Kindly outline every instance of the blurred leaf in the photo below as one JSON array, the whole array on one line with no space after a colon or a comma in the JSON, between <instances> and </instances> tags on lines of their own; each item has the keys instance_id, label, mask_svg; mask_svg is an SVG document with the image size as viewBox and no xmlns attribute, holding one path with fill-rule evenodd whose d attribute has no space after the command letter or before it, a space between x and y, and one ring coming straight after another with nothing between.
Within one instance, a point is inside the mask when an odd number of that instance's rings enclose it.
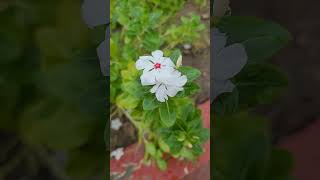
<instances>
[{"instance_id":1,"label":"blurred leaf","mask_svg":"<svg viewBox=\"0 0 320 180\"><path fill-rule=\"evenodd\" d=\"M151 52L155 50L160 49L161 46L164 42L163 38L161 37L159 33L155 32L147 32L147 33L144 38L143 42L143 46L146 50Z\"/></svg>"},{"instance_id":2,"label":"blurred leaf","mask_svg":"<svg viewBox=\"0 0 320 180\"><path fill-rule=\"evenodd\" d=\"M137 107L140 101L140 98L138 98L127 93L122 93L122 94L118 96L116 100L116 104L125 109L129 109L127 110L133 109Z\"/></svg>"},{"instance_id":3,"label":"blurred leaf","mask_svg":"<svg viewBox=\"0 0 320 180\"><path fill-rule=\"evenodd\" d=\"M221 115L224 114L231 114L237 111L238 111L239 103L239 93L236 87L231 93L226 93L222 95L211 104L212 109L213 113Z\"/></svg>"},{"instance_id":4,"label":"blurred leaf","mask_svg":"<svg viewBox=\"0 0 320 180\"><path fill-rule=\"evenodd\" d=\"M150 142L145 142L145 148L146 152L152 156L155 156L156 154L156 148L154 144Z\"/></svg>"},{"instance_id":5,"label":"blurred leaf","mask_svg":"<svg viewBox=\"0 0 320 180\"><path fill-rule=\"evenodd\" d=\"M157 166L158 166L160 170L165 171L167 168L167 162L162 159L158 158L159 159L156 159Z\"/></svg>"},{"instance_id":6,"label":"blurred leaf","mask_svg":"<svg viewBox=\"0 0 320 180\"><path fill-rule=\"evenodd\" d=\"M268 137L266 133L267 127L265 122L259 118L250 115L246 113L240 113L229 116L225 115L217 118L214 125L215 129L213 136L214 140L215 154L215 158L213 162L213 171L217 171L217 178L221 180L236 180L243 179L241 180L253 179L251 180L263 179L264 173L266 170L270 149L268 141Z\"/></svg>"},{"instance_id":7,"label":"blurred leaf","mask_svg":"<svg viewBox=\"0 0 320 180\"><path fill-rule=\"evenodd\" d=\"M146 96L143 101L143 109L148 111L149 110L153 110L159 106L159 105L155 97L150 96Z\"/></svg>"},{"instance_id":8,"label":"blurred leaf","mask_svg":"<svg viewBox=\"0 0 320 180\"><path fill-rule=\"evenodd\" d=\"M234 78L237 88L239 92L239 102L242 106L246 105L250 107L257 104L264 104L271 103L275 97L282 93L284 89L287 85L287 79L283 73L281 73L279 69L274 66L270 64L253 64L245 67L240 74L239 74Z\"/></svg>"},{"instance_id":9,"label":"blurred leaf","mask_svg":"<svg viewBox=\"0 0 320 180\"><path fill-rule=\"evenodd\" d=\"M74 110L74 108L68 106L55 101L44 101L27 109L22 115L19 127L20 134L27 142L31 143L40 144L44 144L52 148L57 149L68 149L78 147L84 144L88 139L88 137L94 125L89 119L82 114Z\"/></svg>"},{"instance_id":10,"label":"blurred leaf","mask_svg":"<svg viewBox=\"0 0 320 180\"><path fill-rule=\"evenodd\" d=\"M201 72L199 70L192 67L186 66L181 66L181 68L180 66L178 70L182 73L182 74L187 76L188 82L190 82L196 80L201 74Z\"/></svg>"},{"instance_id":11,"label":"blurred leaf","mask_svg":"<svg viewBox=\"0 0 320 180\"><path fill-rule=\"evenodd\" d=\"M170 106L168 102L164 103L161 103L160 107L159 108L160 117L161 121L162 122L164 126L169 127L173 126L176 120L176 116L175 109L174 107Z\"/></svg>"},{"instance_id":12,"label":"blurred leaf","mask_svg":"<svg viewBox=\"0 0 320 180\"><path fill-rule=\"evenodd\" d=\"M266 21L253 17L226 16L222 18L219 22L218 27L222 32L228 33L229 37L229 41L233 43L243 43L246 49L248 56L248 63L259 62L265 60L271 57L276 52L286 45L292 38L289 32L278 24L272 22Z\"/></svg>"},{"instance_id":13,"label":"blurred leaf","mask_svg":"<svg viewBox=\"0 0 320 180\"><path fill-rule=\"evenodd\" d=\"M176 49L171 53L170 58L173 62L175 64L177 64L177 62L180 56L182 55L180 50L178 49Z\"/></svg>"}]
</instances>

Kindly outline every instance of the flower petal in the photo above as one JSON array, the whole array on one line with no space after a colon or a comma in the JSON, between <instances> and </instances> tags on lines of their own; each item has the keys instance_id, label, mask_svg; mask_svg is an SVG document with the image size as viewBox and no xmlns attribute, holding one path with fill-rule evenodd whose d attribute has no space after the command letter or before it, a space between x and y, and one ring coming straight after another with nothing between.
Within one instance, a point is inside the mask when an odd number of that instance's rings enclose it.
<instances>
[{"instance_id":1,"label":"flower petal","mask_svg":"<svg viewBox=\"0 0 320 180\"><path fill-rule=\"evenodd\" d=\"M156 96L157 100L161 102L165 102L167 99L168 101L168 99L165 87L162 83L158 88L156 92Z\"/></svg>"},{"instance_id":2,"label":"flower petal","mask_svg":"<svg viewBox=\"0 0 320 180\"><path fill-rule=\"evenodd\" d=\"M187 82L187 78L184 74L183 76L180 76L177 80L176 82L176 86L180 86L180 87L184 86Z\"/></svg>"},{"instance_id":3,"label":"flower petal","mask_svg":"<svg viewBox=\"0 0 320 180\"><path fill-rule=\"evenodd\" d=\"M162 58L161 60L161 64L165 66L165 68L175 68L175 65L170 58Z\"/></svg>"},{"instance_id":4,"label":"flower petal","mask_svg":"<svg viewBox=\"0 0 320 180\"><path fill-rule=\"evenodd\" d=\"M82 12L83 18L86 24L87 24L91 27L93 27L98 25L107 24L110 18L109 17L109 5L108 1L104 0L84 0L82 7Z\"/></svg>"},{"instance_id":5,"label":"flower petal","mask_svg":"<svg viewBox=\"0 0 320 180\"><path fill-rule=\"evenodd\" d=\"M163 57L163 52L161 50L157 50L152 52L152 56L157 60Z\"/></svg>"},{"instance_id":6,"label":"flower petal","mask_svg":"<svg viewBox=\"0 0 320 180\"><path fill-rule=\"evenodd\" d=\"M225 80L229 79L239 73L242 68L246 65L247 61L247 55L245 49L243 45L239 43L237 43L227 47L222 50L221 51L215 60L214 59L212 63L213 65L213 78L219 80Z\"/></svg>"},{"instance_id":7,"label":"flower petal","mask_svg":"<svg viewBox=\"0 0 320 180\"><path fill-rule=\"evenodd\" d=\"M136 67L138 70L147 69L148 71L153 68L153 62L152 64L153 57L151 56L140 56L138 60L136 62Z\"/></svg>"},{"instance_id":8,"label":"flower petal","mask_svg":"<svg viewBox=\"0 0 320 180\"><path fill-rule=\"evenodd\" d=\"M155 71L148 71L150 72L145 72L141 75L140 80L141 80L141 84L144 86L148 85L152 85L156 84L156 82Z\"/></svg>"},{"instance_id":9,"label":"flower petal","mask_svg":"<svg viewBox=\"0 0 320 180\"><path fill-rule=\"evenodd\" d=\"M183 90L183 88L182 87L174 86L167 86L167 95L171 97L177 96L176 95L178 92Z\"/></svg>"},{"instance_id":10,"label":"flower petal","mask_svg":"<svg viewBox=\"0 0 320 180\"><path fill-rule=\"evenodd\" d=\"M150 90L151 93L155 93L161 84L162 83L157 83L157 84L153 86Z\"/></svg>"}]
</instances>

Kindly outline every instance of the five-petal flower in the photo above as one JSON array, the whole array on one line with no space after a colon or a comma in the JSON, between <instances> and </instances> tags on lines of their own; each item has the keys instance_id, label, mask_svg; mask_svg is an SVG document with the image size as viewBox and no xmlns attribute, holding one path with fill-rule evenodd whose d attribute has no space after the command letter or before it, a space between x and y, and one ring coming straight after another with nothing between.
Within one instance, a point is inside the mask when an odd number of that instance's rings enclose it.
<instances>
[{"instance_id":1,"label":"five-petal flower","mask_svg":"<svg viewBox=\"0 0 320 180\"><path fill-rule=\"evenodd\" d=\"M136 63L136 68L139 70L143 70L143 73L140 78L142 86L154 85L149 92L155 93L157 100L161 102L165 102L170 97L174 97L178 92L183 90L183 86L187 83L187 76L183 75L177 70L176 71L175 66L171 59L163 56L163 52L159 50L155 50L157 51L152 52L152 56L140 56Z\"/></svg>"},{"instance_id":2,"label":"five-petal flower","mask_svg":"<svg viewBox=\"0 0 320 180\"><path fill-rule=\"evenodd\" d=\"M172 62L170 58L166 57L163 57L163 52L159 50L155 50L157 51L152 52L152 56L140 56L136 63L136 68L139 70L143 70L143 73L141 77L140 76L142 85L152 85L156 84L157 80L156 79L161 73L168 70L168 72L173 71L175 67L174 63Z\"/></svg>"}]
</instances>

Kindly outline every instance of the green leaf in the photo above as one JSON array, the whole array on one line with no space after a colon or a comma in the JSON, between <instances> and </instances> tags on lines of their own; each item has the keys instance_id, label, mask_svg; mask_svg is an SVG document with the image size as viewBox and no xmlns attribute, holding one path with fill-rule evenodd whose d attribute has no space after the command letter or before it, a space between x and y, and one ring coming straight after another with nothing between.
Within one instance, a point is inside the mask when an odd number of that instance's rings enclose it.
<instances>
[{"instance_id":1,"label":"green leaf","mask_svg":"<svg viewBox=\"0 0 320 180\"><path fill-rule=\"evenodd\" d=\"M156 156L156 148L154 144L150 142L146 142L145 144L146 152L152 156Z\"/></svg>"},{"instance_id":2,"label":"green leaf","mask_svg":"<svg viewBox=\"0 0 320 180\"><path fill-rule=\"evenodd\" d=\"M158 142L159 144L160 149L165 152L168 153L170 152L170 148L166 142L165 142L160 138Z\"/></svg>"},{"instance_id":3,"label":"green leaf","mask_svg":"<svg viewBox=\"0 0 320 180\"><path fill-rule=\"evenodd\" d=\"M177 114L177 118L182 120L183 122L186 121L186 120L190 113L191 114L194 108L193 101L191 99L187 98L180 98L176 100L175 101L177 109L176 110Z\"/></svg>"},{"instance_id":4,"label":"green leaf","mask_svg":"<svg viewBox=\"0 0 320 180\"><path fill-rule=\"evenodd\" d=\"M273 65L269 64L254 64L248 65L235 77L235 83L239 92L239 102L243 108L245 104L248 108L257 104L267 104L272 102L274 98L280 95L287 86L287 79L285 75L277 68Z\"/></svg>"},{"instance_id":5,"label":"green leaf","mask_svg":"<svg viewBox=\"0 0 320 180\"><path fill-rule=\"evenodd\" d=\"M164 140L168 145L170 148L170 153L174 155L178 154L183 146L182 142L180 142L178 141L176 136L172 133L171 135L168 136L170 137L164 138Z\"/></svg>"},{"instance_id":6,"label":"green leaf","mask_svg":"<svg viewBox=\"0 0 320 180\"><path fill-rule=\"evenodd\" d=\"M253 179L265 179L266 168L269 162L269 156L271 149L270 140L267 134L269 128L265 119L252 115L247 112L243 112L230 115L216 116L215 130L213 136L215 140L213 145L215 148L215 159L213 162L213 166L215 176L222 180L237 179Z\"/></svg>"},{"instance_id":7,"label":"green leaf","mask_svg":"<svg viewBox=\"0 0 320 180\"><path fill-rule=\"evenodd\" d=\"M276 52L286 45L292 38L289 32L278 24L272 22L266 21L253 17L246 17L229 16L222 18L217 27L223 32L228 34L230 43L243 43L246 49L248 57L248 62L251 63L263 61L269 58Z\"/></svg>"},{"instance_id":8,"label":"green leaf","mask_svg":"<svg viewBox=\"0 0 320 180\"><path fill-rule=\"evenodd\" d=\"M233 113L237 111L239 106L239 96L237 88L236 88L230 93L226 93L217 98L212 104L211 106L214 113L221 115L224 114Z\"/></svg>"},{"instance_id":9,"label":"green leaf","mask_svg":"<svg viewBox=\"0 0 320 180\"><path fill-rule=\"evenodd\" d=\"M187 76L188 82L190 82L196 80L201 74L201 72L199 70L192 67L186 66L182 66L178 69L182 74Z\"/></svg>"},{"instance_id":10,"label":"green leaf","mask_svg":"<svg viewBox=\"0 0 320 180\"><path fill-rule=\"evenodd\" d=\"M128 109L133 109L137 107L140 101L140 99L127 93L122 93L122 94L118 96L116 100L116 104L123 108Z\"/></svg>"},{"instance_id":11,"label":"green leaf","mask_svg":"<svg viewBox=\"0 0 320 180\"><path fill-rule=\"evenodd\" d=\"M187 149L186 147L182 148L179 154L182 155L180 156L189 160L194 160L195 158L195 156L193 154L191 149Z\"/></svg>"},{"instance_id":12,"label":"green leaf","mask_svg":"<svg viewBox=\"0 0 320 180\"><path fill-rule=\"evenodd\" d=\"M181 56L181 51L178 49L176 49L171 53L170 58L173 62L176 66L178 60L182 55Z\"/></svg>"},{"instance_id":13,"label":"green leaf","mask_svg":"<svg viewBox=\"0 0 320 180\"><path fill-rule=\"evenodd\" d=\"M187 83L184 87L184 91L183 91L185 96L190 96L196 94L198 91L199 93L200 87L197 83L193 82L189 83Z\"/></svg>"},{"instance_id":14,"label":"green leaf","mask_svg":"<svg viewBox=\"0 0 320 180\"><path fill-rule=\"evenodd\" d=\"M264 36L266 37L262 37L252 38L243 42L243 44L245 47L247 54L249 63L254 63L266 60L266 59L270 58L284 46L283 40L275 37L269 36Z\"/></svg>"},{"instance_id":15,"label":"green leaf","mask_svg":"<svg viewBox=\"0 0 320 180\"><path fill-rule=\"evenodd\" d=\"M157 159L156 160L157 166L158 166L160 170L165 171L167 168L167 162L164 160L159 158Z\"/></svg>"},{"instance_id":16,"label":"green leaf","mask_svg":"<svg viewBox=\"0 0 320 180\"><path fill-rule=\"evenodd\" d=\"M170 108L169 104L167 101L166 103L162 103L159 108L160 117L161 121L165 127L170 127L174 125L176 120L176 114L174 108Z\"/></svg>"},{"instance_id":17,"label":"green leaf","mask_svg":"<svg viewBox=\"0 0 320 180\"><path fill-rule=\"evenodd\" d=\"M283 42L287 42L287 41L292 39L292 38L289 32L281 26L280 25L273 22L263 20L255 17L241 16L227 16L222 18L219 22L218 27L222 32L228 33L229 37L231 38L232 42L242 42L252 38L263 37L269 36L277 38L283 40Z\"/></svg>"},{"instance_id":18,"label":"green leaf","mask_svg":"<svg viewBox=\"0 0 320 180\"><path fill-rule=\"evenodd\" d=\"M144 111L143 119L145 124L148 126L152 125L155 121L156 123L160 121L160 119L158 109L155 109L151 111Z\"/></svg>"},{"instance_id":19,"label":"green leaf","mask_svg":"<svg viewBox=\"0 0 320 180\"><path fill-rule=\"evenodd\" d=\"M155 32L148 32L144 38L143 43L143 47L148 51L153 51L159 49L164 42L163 38L161 37L159 33Z\"/></svg>"},{"instance_id":20,"label":"green leaf","mask_svg":"<svg viewBox=\"0 0 320 180\"><path fill-rule=\"evenodd\" d=\"M110 38L110 55L111 59L115 60L116 59L120 57L120 53L119 46L118 42L115 40L113 39L115 38Z\"/></svg>"},{"instance_id":21,"label":"green leaf","mask_svg":"<svg viewBox=\"0 0 320 180\"><path fill-rule=\"evenodd\" d=\"M123 91L133 96L138 98L142 98L144 95L143 89L140 82L136 80L132 80L132 81L123 82L121 86Z\"/></svg>"},{"instance_id":22,"label":"green leaf","mask_svg":"<svg viewBox=\"0 0 320 180\"><path fill-rule=\"evenodd\" d=\"M148 110L153 110L159 106L159 104L156 99L155 97L151 96L146 96L143 101L143 110L150 111Z\"/></svg>"},{"instance_id":23,"label":"green leaf","mask_svg":"<svg viewBox=\"0 0 320 180\"><path fill-rule=\"evenodd\" d=\"M78 147L86 143L88 139L90 133L95 124L87 117L84 114L77 111L72 107L67 106L55 101L43 101L27 109L23 114L19 126L20 127L19 131L22 137L28 142L32 144L44 144L52 148L57 149L61 149L63 150Z\"/></svg>"}]
</instances>

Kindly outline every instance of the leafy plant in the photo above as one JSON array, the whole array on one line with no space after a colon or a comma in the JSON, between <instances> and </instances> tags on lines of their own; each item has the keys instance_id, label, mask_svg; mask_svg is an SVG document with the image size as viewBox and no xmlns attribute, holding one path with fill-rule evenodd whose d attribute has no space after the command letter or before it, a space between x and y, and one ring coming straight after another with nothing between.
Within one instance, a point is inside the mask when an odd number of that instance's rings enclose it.
<instances>
[{"instance_id":1,"label":"leafy plant","mask_svg":"<svg viewBox=\"0 0 320 180\"><path fill-rule=\"evenodd\" d=\"M228 40L227 45L239 44L243 46L247 54L247 62L240 73L234 76L231 80L235 86L232 92L221 94L211 105L213 114L214 126L214 130L212 134L214 157L212 157L212 170L214 179L229 180L240 180L275 179L284 180L293 179L290 175L293 164L293 160L291 154L286 151L273 148L270 139L270 128L267 120L253 112L257 105L270 103L283 92L287 85L287 80L285 75L275 66L267 62L271 57L288 43L291 39L290 33L278 24L252 17L248 17L228 16L229 0L213 0L214 8L212 26L227 34ZM218 42L213 38L213 46Z\"/></svg>"},{"instance_id":2,"label":"leafy plant","mask_svg":"<svg viewBox=\"0 0 320 180\"><path fill-rule=\"evenodd\" d=\"M190 160L195 160L203 151L202 145L209 137L209 131L202 126L201 113L189 97L198 92L199 86L194 82L200 75L200 71L191 67L181 66L176 66L177 70L187 77L188 81L184 87L184 90L180 92L174 97L170 97L167 101L162 103L158 101L154 95L150 93L151 86L142 86L140 80L141 72L138 71L135 64L138 57L144 54L148 54L157 49L163 49L165 56L170 58L175 65L182 57L179 49L174 49L185 43L191 43L199 38L199 33L203 32L205 26L200 22L200 17L192 14L185 17L181 17L179 25L174 25L174 16L181 8L185 1L165 1L113 0L111 4L111 29L110 48L111 64L110 73L111 85L110 89L113 114L117 116L125 115L135 126L138 130L138 138L145 146L145 164L155 160L157 165L161 170L165 170L167 165L164 157L164 153L170 155L176 158L182 158Z\"/></svg>"}]
</instances>

